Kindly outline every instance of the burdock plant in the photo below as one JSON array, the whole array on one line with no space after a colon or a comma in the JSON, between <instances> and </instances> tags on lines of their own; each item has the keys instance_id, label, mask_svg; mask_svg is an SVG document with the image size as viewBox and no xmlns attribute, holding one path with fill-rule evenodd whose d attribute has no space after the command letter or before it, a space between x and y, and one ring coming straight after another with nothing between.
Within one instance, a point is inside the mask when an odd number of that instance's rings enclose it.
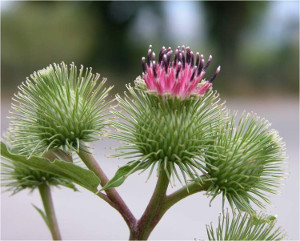
<instances>
[{"instance_id":1,"label":"burdock plant","mask_svg":"<svg viewBox=\"0 0 300 241\"><path fill-rule=\"evenodd\" d=\"M36 72L19 87L19 92L15 95L9 133L12 141L9 147L2 143L1 155L12 164L5 164L12 175L8 175L12 183L17 183L14 166L19 165L31 171L22 171L22 175L32 176L32 172L50 174L49 185L52 180L65 180L59 183L75 183L96 194L119 212L128 226L131 240L146 240L168 209L181 200L188 196L202 191L209 195L212 200L220 194L223 198L222 212L226 217L221 220L215 234L212 227L208 229L208 240L249 239L283 239L282 232L274 228L275 223L261 214L257 214L258 209L264 210L265 204L269 202L268 194L276 194L282 179L285 175L284 163L285 159L284 145L276 131L269 129L269 122L253 114L245 113L239 118L226 107L212 87L213 83L220 71L220 65L208 79L204 78L212 59L210 55L206 62L203 55L193 53L189 47L179 47L173 52L171 48L162 48L157 57L150 45L146 58L142 58L142 75L137 77L133 85L127 84L127 92L122 96L117 94L109 114L108 107L112 102L107 98L111 87L104 87L105 81L99 81L99 75L93 75L90 69L78 68L73 64L68 68L64 63L51 65L45 69ZM157 178L157 183L150 201L141 217L137 220L115 188L124 183L126 177L137 172L149 172L145 178ZM128 160L110 180L94 157L89 144L105 136L119 140L121 144L113 155ZM233 221L229 223L229 214L224 214L224 208L227 201L233 212ZM169 186L174 186L177 181L183 186L170 194L166 194ZM78 156L89 170L71 160Z\"/></svg>"}]
</instances>

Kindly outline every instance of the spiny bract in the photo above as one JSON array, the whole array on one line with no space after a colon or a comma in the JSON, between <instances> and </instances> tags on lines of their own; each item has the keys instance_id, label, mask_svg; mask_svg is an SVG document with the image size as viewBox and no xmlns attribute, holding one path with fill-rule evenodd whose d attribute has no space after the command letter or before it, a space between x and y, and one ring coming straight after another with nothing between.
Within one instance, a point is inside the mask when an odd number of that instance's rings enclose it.
<instances>
[{"instance_id":1,"label":"spiny bract","mask_svg":"<svg viewBox=\"0 0 300 241\"><path fill-rule=\"evenodd\" d=\"M13 109L9 131L12 138L12 146L20 150L19 154L28 155L41 155L52 148L63 148L69 151L74 150L78 151L85 142L90 142L98 139L98 137L105 125L104 117L107 115L104 112L106 105L105 100L111 87L107 89L103 87L106 81L104 80L98 84L99 74L94 75L91 68L84 71L83 65L78 71L76 66L72 63L69 68L63 63L50 65L46 68L33 73L26 81L19 86L19 92L15 95Z\"/></svg>"},{"instance_id":2,"label":"spiny bract","mask_svg":"<svg viewBox=\"0 0 300 241\"><path fill-rule=\"evenodd\" d=\"M151 167L150 175L157 163L157 171L164 169L169 177L172 176L181 179L176 170L177 165L186 183L187 177L192 178L195 180L199 178L199 171L203 170L203 162L205 158L205 151L208 143L212 141L211 129L217 128L221 120L222 105L218 104L219 100L218 95L211 90L204 94L204 96L196 95L192 95L184 99L170 95L163 96L147 91L144 81L139 77L134 88L129 85L128 88L130 95L126 94L124 98L116 96L122 111L115 109L114 114L120 118L111 124L119 131L111 136L124 142L124 146L118 149L125 150L117 155L134 158L141 162L142 170Z\"/></svg>"},{"instance_id":3,"label":"spiny bract","mask_svg":"<svg viewBox=\"0 0 300 241\"><path fill-rule=\"evenodd\" d=\"M276 223L276 218L273 216L268 216L260 214L252 216L246 213L244 214L233 212L233 217L230 217L228 210L225 215L221 215L220 214L217 227L214 231L213 225L207 225L207 232L208 240L213 241L217 240L220 241L227 240L229 241L234 240L247 241L254 240L258 241L271 240L283 240L286 236L282 229L275 227Z\"/></svg>"},{"instance_id":4,"label":"spiny bract","mask_svg":"<svg viewBox=\"0 0 300 241\"><path fill-rule=\"evenodd\" d=\"M237 126L235 127L236 114L226 120L224 124L217 130L216 138L209 148L210 154L206 159L207 164L205 169L212 181L212 184L208 191L215 198L219 193L223 193L223 205L226 197L232 207L235 205L238 209L252 213L254 212L249 202L252 202L261 208L264 208L262 201L269 202L266 193L276 193L276 190L285 175L284 170L285 151L284 144L276 131L268 129L270 125L267 121L249 113L242 115Z\"/></svg>"}]
</instances>

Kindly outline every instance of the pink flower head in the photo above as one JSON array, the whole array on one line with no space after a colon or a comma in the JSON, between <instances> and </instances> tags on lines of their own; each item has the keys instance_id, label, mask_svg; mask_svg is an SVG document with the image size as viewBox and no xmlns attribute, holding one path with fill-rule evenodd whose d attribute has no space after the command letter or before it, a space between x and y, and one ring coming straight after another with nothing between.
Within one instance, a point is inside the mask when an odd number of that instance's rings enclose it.
<instances>
[{"instance_id":1,"label":"pink flower head","mask_svg":"<svg viewBox=\"0 0 300 241\"><path fill-rule=\"evenodd\" d=\"M183 45L182 47L178 46L175 52L175 56L173 61L170 61L173 53L170 47L167 49L163 46L158 56L158 60L156 63L156 56L152 49L152 45L150 44L146 61L145 57L142 58L143 78L149 90L157 92L161 95L168 94L179 97L183 99L193 94L203 95L207 90L211 88L213 81L220 72L220 65L217 69L214 75L209 80L204 82L201 86L198 85L204 76L212 60L212 56L210 55L206 64L204 66L204 57L197 52L196 55L196 61L194 64L194 55L190 48Z\"/></svg>"}]
</instances>

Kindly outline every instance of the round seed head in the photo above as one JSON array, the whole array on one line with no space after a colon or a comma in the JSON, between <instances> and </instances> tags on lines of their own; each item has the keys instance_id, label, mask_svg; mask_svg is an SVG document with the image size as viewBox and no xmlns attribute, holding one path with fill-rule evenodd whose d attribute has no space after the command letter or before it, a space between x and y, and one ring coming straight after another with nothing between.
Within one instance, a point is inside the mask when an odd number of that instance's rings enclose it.
<instances>
[{"instance_id":1,"label":"round seed head","mask_svg":"<svg viewBox=\"0 0 300 241\"><path fill-rule=\"evenodd\" d=\"M221 193L223 194L223 204L226 198L233 209L235 205L238 209L252 213L254 212L251 206L251 202L261 208L264 208L262 201L268 202L267 193L276 193L276 190L285 175L284 166L285 155L284 144L276 131L267 129L270 125L267 121L250 114L244 114L241 118L236 128L235 125L235 115L227 120L223 126L217 131L216 137L209 150L211 154L206 160L206 170L213 183L207 192L214 197Z\"/></svg>"},{"instance_id":2,"label":"round seed head","mask_svg":"<svg viewBox=\"0 0 300 241\"><path fill-rule=\"evenodd\" d=\"M100 74L92 75L91 68L84 70L83 66L78 70L74 64L71 64L69 69L64 63L50 65L46 68L33 73L19 88L19 92L15 95L12 107L14 110L11 117L11 121L9 131L12 138L12 146L18 149L20 154L29 155L33 154L37 155L41 155L51 148L63 148L69 151L74 150L78 151L86 142L96 141L102 132L105 125L105 108L107 104L105 100L111 87L107 89L104 88L105 80L98 82Z\"/></svg>"},{"instance_id":3,"label":"round seed head","mask_svg":"<svg viewBox=\"0 0 300 241\"><path fill-rule=\"evenodd\" d=\"M218 105L218 96L214 91L209 91L201 98L196 96L184 99L170 95L161 96L161 95L142 90L138 80L135 88L128 86L129 94L126 94L125 98L117 97L121 110L117 109L113 113L121 119L112 123L118 132L110 135L124 142L124 146L119 149L126 151L122 151L116 156L124 156L136 158L141 161L145 170L150 166L152 171L156 164L158 170L164 169L169 177L172 175L180 180L179 176L176 170L178 167L186 182L186 176L196 180L201 172L205 155L204 151L211 138L211 129L219 125L222 105Z\"/></svg>"}]
</instances>

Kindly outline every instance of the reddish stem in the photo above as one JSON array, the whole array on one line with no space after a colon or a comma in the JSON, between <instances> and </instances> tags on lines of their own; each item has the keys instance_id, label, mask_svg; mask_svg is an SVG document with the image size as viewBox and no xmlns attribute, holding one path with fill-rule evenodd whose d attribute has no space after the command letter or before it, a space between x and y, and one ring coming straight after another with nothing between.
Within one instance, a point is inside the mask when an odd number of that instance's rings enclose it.
<instances>
[{"instance_id":1,"label":"reddish stem","mask_svg":"<svg viewBox=\"0 0 300 241\"><path fill-rule=\"evenodd\" d=\"M114 208L121 214L129 228L131 230L135 227L136 223L136 219L123 200L115 188L111 188L105 191L107 195L107 196L113 204ZM91 170L99 177L101 186L104 186L109 180L97 162L92 155L86 152L83 151L78 153L78 154L82 160L90 170Z\"/></svg>"}]
</instances>

